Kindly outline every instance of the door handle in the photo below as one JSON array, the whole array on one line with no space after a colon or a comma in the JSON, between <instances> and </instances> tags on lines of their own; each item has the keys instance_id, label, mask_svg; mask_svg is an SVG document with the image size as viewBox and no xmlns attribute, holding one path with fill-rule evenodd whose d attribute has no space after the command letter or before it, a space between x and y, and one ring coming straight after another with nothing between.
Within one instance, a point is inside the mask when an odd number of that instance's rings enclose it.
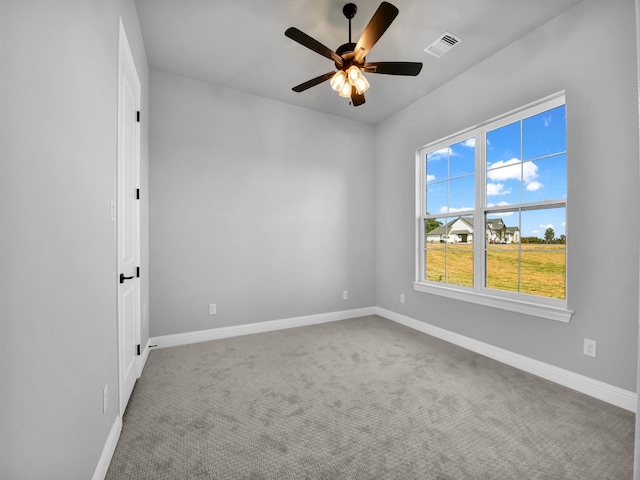
<instances>
[{"instance_id":1,"label":"door handle","mask_svg":"<svg viewBox=\"0 0 640 480\"><path fill-rule=\"evenodd\" d=\"M119 278L120 280L120 284L124 283L125 280L132 279L135 277L133 276L126 277L123 273L121 273Z\"/></svg>"}]
</instances>

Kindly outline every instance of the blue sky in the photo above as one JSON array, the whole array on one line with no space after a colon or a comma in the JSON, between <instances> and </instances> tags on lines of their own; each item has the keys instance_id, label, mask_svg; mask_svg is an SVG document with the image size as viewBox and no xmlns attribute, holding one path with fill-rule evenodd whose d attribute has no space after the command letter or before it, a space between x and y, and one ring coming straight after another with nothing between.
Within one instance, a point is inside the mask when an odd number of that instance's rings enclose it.
<instances>
[{"instance_id":1,"label":"blue sky","mask_svg":"<svg viewBox=\"0 0 640 480\"><path fill-rule=\"evenodd\" d=\"M520 121L487 132L487 206L501 206L566 198L566 128L565 109L563 105ZM473 209L475 194L475 138L470 138L427 155L427 210L431 213L451 213ZM565 235L565 208L529 211L523 212L520 223L516 212L504 212L497 216L502 217L507 226L519 226L523 236L543 237L547 227L553 228L556 236Z\"/></svg>"}]
</instances>

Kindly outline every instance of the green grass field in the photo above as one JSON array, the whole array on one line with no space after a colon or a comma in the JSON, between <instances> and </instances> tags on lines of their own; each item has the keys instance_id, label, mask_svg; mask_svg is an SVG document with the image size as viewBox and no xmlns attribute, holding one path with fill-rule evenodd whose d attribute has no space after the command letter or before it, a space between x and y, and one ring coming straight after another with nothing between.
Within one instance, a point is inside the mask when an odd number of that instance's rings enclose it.
<instances>
[{"instance_id":1,"label":"green grass field","mask_svg":"<svg viewBox=\"0 0 640 480\"><path fill-rule=\"evenodd\" d=\"M559 299L566 298L565 284L566 268L566 245L554 244L508 244L506 245L489 245L486 258L486 287ZM430 244L426 244L426 273L429 280L473 287L473 246L469 244Z\"/></svg>"}]
</instances>

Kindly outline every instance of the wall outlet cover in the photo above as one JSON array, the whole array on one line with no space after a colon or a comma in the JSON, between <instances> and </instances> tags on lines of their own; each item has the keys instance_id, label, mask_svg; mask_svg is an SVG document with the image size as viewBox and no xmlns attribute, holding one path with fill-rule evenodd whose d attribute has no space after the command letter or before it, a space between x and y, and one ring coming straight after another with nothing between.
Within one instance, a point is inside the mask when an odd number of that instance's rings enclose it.
<instances>
[{"instance_id":1,"label":"wall outlet cover","mask_svg":"<svg viewBox=\"0 0 640 480\"><path fill-rule=\"evenodd\" d=\"M596 357L596 340L584 339L584 347L583 351L584 355L590 356L592 357Z\"/></svg>"}]
</instances>

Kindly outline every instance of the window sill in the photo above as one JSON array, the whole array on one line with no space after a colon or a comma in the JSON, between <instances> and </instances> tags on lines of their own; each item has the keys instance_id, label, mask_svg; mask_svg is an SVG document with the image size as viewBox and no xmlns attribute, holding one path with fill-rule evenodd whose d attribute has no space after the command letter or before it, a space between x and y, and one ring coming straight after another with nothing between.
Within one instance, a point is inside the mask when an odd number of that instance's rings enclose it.
<instances>
[{"instance_id":1,"label":"window sill","mask_svg":"<svg viewBox=\"0 0 640 480\"><path fill-rule=\"evenodd\" d=\"M445 286L414 282L413 284L416 291L438 295L454 299L529 315L565 323L569 323L573 312L565 308L520 300L500 297L472 291L466 291Z\"/></svg>"}]
</instances>

